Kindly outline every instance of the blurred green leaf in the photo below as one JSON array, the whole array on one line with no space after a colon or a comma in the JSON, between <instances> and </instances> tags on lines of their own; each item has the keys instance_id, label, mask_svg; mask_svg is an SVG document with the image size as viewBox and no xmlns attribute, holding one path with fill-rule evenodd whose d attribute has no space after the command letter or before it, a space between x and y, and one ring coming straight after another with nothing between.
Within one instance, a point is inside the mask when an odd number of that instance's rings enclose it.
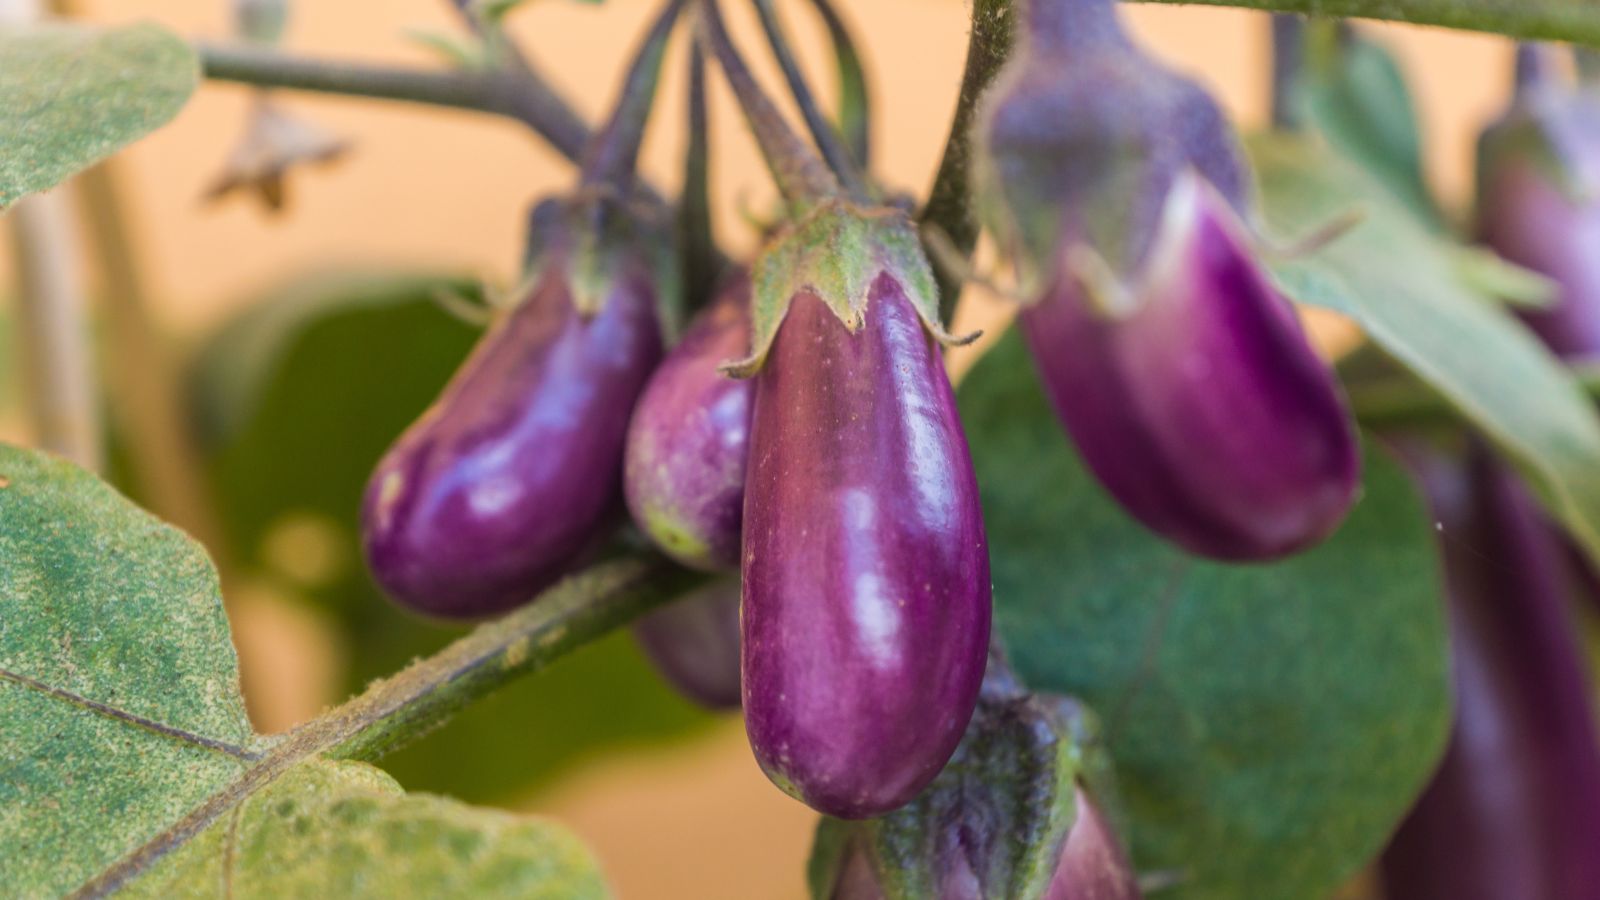
<instances>
[{"instance_id":1,"label":"blurred green leaf","mask_svg":"<svg viewBox=\"0 0 1600 900\"><path fill-rule=\"evenodd\" d=\"M1459 250L1450 240L1429 232L1376 181L1314 140L1286 135L1264 135L1249 142L1261 183L1267 223L1279 234L1303 234L1355 207L1365 214L1358 226L1314 253L1276 262L1273 274L1293 298L1332 309L1354 318L1373 342L1441 394L1527 474L1552 513L1562 520L1590 555L1600 560L1600 418L1576 381L1537 339L1461 274Z\"/></svg>"},{"instance_id":2,"label":"blurred green leaf","mask_svg":"<svg viewBox=\"0 0 1600 900\"><path fill-rule=\"evenodd\" d=\"M1303 14L1328 18L1366 18L1481 31L1530 40L1568 41L1600 45L1600 5L1593 0L1154 0L1160 3L1204 4Z\"/></svg>"},{"instance_id":3,"label":"blurred green leaf","mask_svg":"<svg viewBox=\"0 0 1600 900\"><path fill-rule=\"evenodd\" d=\"M352 276L306 282L264 298L223 328L206 347L193 370L194 407L204 424L216 493L232 545L248 569L283 586L335 620L351 665L342 693L352 692L445 645L463 629L419 621L388 603L366 573L359 549L357 513L366 478L387 446L433 400L470 348L478 331L443 312L432 298L441 289L474 296L471 284L446 278ZM616 634L574 653L535 678L521 680L463 712L446 727L385 759L385 768L408 788L443 792L475 802L513 802L556 775L566 766L608 750L695 734L713 721L661 684L626 634ZM317 553L304 553L308 539L318 543ZM325 560L322 566L304 566L310 556Z\"/></svg>"},{"instance_id":4,"label":"blurred green leaf","mask_svg":"<svg viewBox=\"0 0 1600 900\"><path fill-rule=\"evenodd\" d=\"M1409 87L1397 62L1382 45L1353 36L1350 41L1328 51L1327 59L1307 67L1296 91L1302 116L1328 139L1343 155L1367 169L1389 189L1393 198L1411 210L1420 220L1435 228L1443 228L1441 215L1424 177L1417 117Z\"/></svg>"},{"instance_id":5,"label":"blurred green leaf","mask_svg":"<svg viewBox=\"0 0 1600 900\"><path fill-rule=\"evenodd\" d=\"M299 750L296 740L263 739L251 733L214 571L199 545L145 513L88 473L45 454L0 445L0 761L0 882L12 896L58 896L83 888L93 893L129 886L141 896L388 897L400 895L598 897L606 891L588 852L564 831L530 818L479 810L440 798L403 795L391 778L365 764L322 760Z\"/></svg>"},{"instance_id":6,"label":"blurred green leaf","mask_svg":"<svg viewBox=\"0 0 1600 900\"><path fill-rule=\"evenodd\" d=\"M27 194L48 189L166 123L180 110L198 83L198 62L187 44L160 27L144 23L108 30L61 24L0 26L0 187L0 210Z\"/></svg>"},{"instance_id":7,"label":"blurred green leaf","mask_svg":"<svg viewBox=\"0 0 1600 900\"><path fill-rule=\"evenodd\" d=\"M1147 532L1119 509L1082 466L1041 392L1015 332L981 360L961 385L959 398L982 493L995 585L996 621L1019 673L1032 689L1080 696L1100 714L1130 820L1135 864L1143 871L1175 871L1182 881L1161 896L1182 900L1321 898L1375 854L1426 781L1444 745L1449 717L1446 648L1434 554L1426 515L1406 479L1379 454L1368 453L1365 493L1338 534L1316 549L1272 565L1222 565L1190 557Z\"/></svg>"}]
</instances>

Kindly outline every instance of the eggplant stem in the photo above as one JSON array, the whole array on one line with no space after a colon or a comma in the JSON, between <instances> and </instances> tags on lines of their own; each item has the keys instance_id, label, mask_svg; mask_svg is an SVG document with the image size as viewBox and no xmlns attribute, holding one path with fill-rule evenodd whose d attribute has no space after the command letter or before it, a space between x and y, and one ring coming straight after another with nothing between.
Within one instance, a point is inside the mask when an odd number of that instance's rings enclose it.
<instances>
[{"instance_id":1,"label":"eggplant stem","mask_svg":"<svg viewBox=\"0 0 1600 900\"><path fill-rule=\"evenodd\" d=\"M752 0L770 47L812 137L832 171L841 181L851 198L859 202L870 202L871 191L858 160L844 143L837 127L824 116L798 63L772 0Z\"/></svg>"},{"instance_id":2,"label":"eggplant stem","mask_svg":"<svg viewBox=\"0 0 1600 900\"><path fill-rule=\"evenodd\" d=\"M641 43L631 63L612 113L606 124L589 142L582 161L583 185L609 184L625 191L633 182L638 153L655 96L667 41L686 0L668 0Z\"/></svg>"},{"instance_id":3,"label":"eggplant stem","mask_svg":"<svg viewBox=\"0 0 1600 900\"><path fill-rule=\"evenodd\" d=\"M839 182L820 157L795 134L773 103L756 81L727 34L716 0L699 0L698 35L703 44L718 63L735 94L751 130L780 191L791 206L799 209L811 206L822 200L841 196L843 191Z\"/></svg>"}]
</instances>

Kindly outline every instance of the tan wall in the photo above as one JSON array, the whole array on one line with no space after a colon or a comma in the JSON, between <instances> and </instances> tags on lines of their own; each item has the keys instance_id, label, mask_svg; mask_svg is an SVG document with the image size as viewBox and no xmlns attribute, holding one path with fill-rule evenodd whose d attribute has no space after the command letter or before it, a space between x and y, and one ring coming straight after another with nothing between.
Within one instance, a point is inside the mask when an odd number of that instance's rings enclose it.
<instances>
[{"instance_id":1,"label":"tan wall","mask_svg":"<svg viewBox=\"0 0 1600 900\"><path fill-rule=\"evenodd\" d=\"M126 152L125 183L160 314L172 327L191 334L223 318L256 288L307 269L365 264L456 269L510 281L523 211L530 198L565 184L571 170L518 126L473 114L319 97L295 98L293 107L356 141L356 153L335 168L303 173L293 180L294 208L273 218L240 198L209 207L198 199L227 152L242 118L246 91L236 86L206 86L173 124ZM656 756L601 761L554 791L528 800L528 806L570 821L597 848L622 895L631 898L753 898L802 896L801 875L813 815L769 786L751 762L736 721L703 744ZM874 134L879 172L890 185L920 191L930 182L954 97L965 40L965 5L954 0L838 0L866 41L880 117ZM1441 188L1458 203L1469 177L1471 134L1502 101L1508 50L1502 41L1450 32L1388 28L1418 86L1428 134L1428 157ZM591 117L610 95L616 68L650 5L638 0L612 0L599 7L560 0L536 0L515 17L516 33ZM1141 35L1178 66L1204 75L1246 123L1260 122L1263 107L1264 17L1206 8L1136 7L1130 10ZM296 52L429 65L430 55L402 37L407 29L453 29L443 0L299 0L287 42ZM753 237L733 212L737 197L759 210L771 193L718 79L716 170L721 239L729 249L749 250ZM223 0L95 0L81 4L98 21L152 18L194 37L224 38L227 18ZM681 74L673 66L645 167L662 185L674 184L681 137ZM789 20L807 38L806 57L825 73L815 31L800 4L788 2ZM741 14L737 34L752 35L751 22Z\"/></svg>"}]
</instances>

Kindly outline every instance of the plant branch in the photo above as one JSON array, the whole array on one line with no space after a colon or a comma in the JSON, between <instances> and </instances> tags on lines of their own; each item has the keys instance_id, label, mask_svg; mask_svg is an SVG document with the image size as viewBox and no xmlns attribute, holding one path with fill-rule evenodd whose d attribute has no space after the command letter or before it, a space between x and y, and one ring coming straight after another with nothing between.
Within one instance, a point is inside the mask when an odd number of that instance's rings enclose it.
<instances>
[{"instance_id":1,"label":"plant branch","mask_svg":"<svg viewBox=\"0 0 1600 900\"><path fill-rule=\"evenodd\" d=\"M482 625L433 656L417 662L395 676L375 682L362 695L290 732L232 782L74 893L74 897L103 897L117 890L300 762L315 758L371 760L440 725L455 712L515 678L538 671L556 659L631 620L669 598L677 596L704 576L677 569L659 557L633 556L607 562L569 578L506 617Z\"/></svg>"},{"instance_id":2,"label":"plant branch","mask_svg":"<svg viewBox=\"0 0 1600 900\"><path fill-rule=\"evenodd\" d=\"M667 0L664 9L657 17L641 43L628 69L610 118L590 142L583 157L583 181L589 185L629 185L633 184L637 158L654 101L667 41L686 0Z\"/></svg>"},{"instance_id":3,"label":"plant branch","mask_svg":"<svg viewBox=\"0 0 1600 900\"><path fill-rule=\"evenodd\" d=\"M448 71L351 63L292 56L258 47L201 43L196 46L206 78L271 87L445 106L506 116L526 124L569 160L579 160L592 134L568 104L528 69L480 72Z\"/></svg>"},{"instance_id":4,"label":"plant branch","mask_svg":"<svg viewBox=\"0 0 1600 900\"><path fill-rule=\"evenodd\" d=\"M75 242L64 196L40 195L19 200L9 211L16 254L19 353L25 372L24 383L35 436L40 445L94 472L103 465L103 439L98 395Z\"/></svg>"},{"instance_id":5,"label":"plant branch","mask_svg":"<svg viewBox=\"0 0 1600 900\"><path fill-rule=\"evenodd\" d=\"M1569 41L1594 45L1600 44L1600 11L1592 0L1147 0L1147 2L1240 7L1273 12L1296 13L1329 18L1366 18L1487 32L1527 40Z\"/></svg>"},{"instance_id":6,"label":"plant branch","mask_svg":"<svg viewBox=\"0 0 1600 900\"><path fill-rule=\"evenodd\" d=\"M839 130L823 114L794 54L772 0L753 0L765 35L810 133L829 166L853 198L865 202L870 193L860 162L844 144Z\"/></svg>"},{"instance_id":7,"label":"plant branch","mask_svg":"<svg viewBox=\"0 0 1600 900\"><path fill-rule=\"evenodd\" d=\"M970 256L976 244L979 227L971 206L969 177L971 161L970 135L977 103L1004 63L1011 49L1013 37L1014 0L974 0L968 52L956 108L940 165L927 203L920 214L919 221L942 232L963 257ZM948 321L959 298L961 284L941 267L935 270L939 282L941 319Z\"/></svg>"}]
</instances>

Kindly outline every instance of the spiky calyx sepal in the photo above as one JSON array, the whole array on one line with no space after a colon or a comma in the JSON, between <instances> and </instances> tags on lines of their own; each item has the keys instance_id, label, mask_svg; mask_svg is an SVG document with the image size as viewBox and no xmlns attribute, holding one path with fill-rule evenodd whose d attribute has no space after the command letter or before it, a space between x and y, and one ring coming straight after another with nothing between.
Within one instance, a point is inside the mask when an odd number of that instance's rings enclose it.
<instances>
[{"instance_id":1,"label":"spiky calyx sepal","mask_svg":"<svg viewBox=\"0 0 1600 900\"><path fill-rule=\"evenodd\" d=\"M670 343L681 326L683 303L679 273L680 259L669 214L658 204L636 196L625 198L607 189L583 188L570 195L541 201L530 214L526 272L513 297L524 297L553 264L563 267L575 308L585 317L595 316L614 293L619 282L628 279L643 281L653 289L664 334Z\"/></svg>"},{"instance_id":2,"label":"spiky calyx sepal","mask_svg":"<svg viewBox=\"0 0 1600 900\"><path fill-rule=\"evenodd\" d=\"M903 210L884 207L863 208L841 198L827 198L811 206L802 216L777 232L758 255L752 270L752 345L748 357L725 364L722 370L737 378L751 377L759 372L794 297L808 292L823 302L852 333L865 326L870 289L879 276L887 273L898 281L929 333L946 346L970 342L976 335L957 338L947 333L939 319L937 285L913 224Z\"/></svg>"}]
</instances>

